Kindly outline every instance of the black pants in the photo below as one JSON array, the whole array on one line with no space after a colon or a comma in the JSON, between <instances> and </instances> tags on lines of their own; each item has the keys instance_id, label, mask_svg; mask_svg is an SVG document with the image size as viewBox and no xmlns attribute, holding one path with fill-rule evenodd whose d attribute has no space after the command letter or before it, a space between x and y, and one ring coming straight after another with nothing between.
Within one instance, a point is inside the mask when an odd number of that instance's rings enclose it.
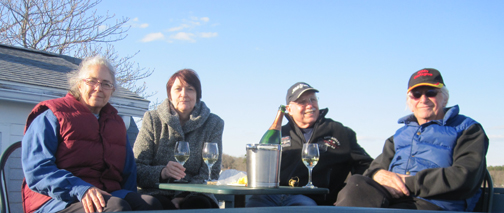
<instances>
[{"instance_id":1,"label":"black pants","mask_svg":"<svg viewBox=\"0 0 504 213\"><path fill-rule=\"evenodd\" d=\"M103 208L103 212L131 211L134 210L162 210L162 205L157 199L152 196L148 195L144 195L134 192L128 193L124 199L116 197L103 195L107 205ZM81 202L76 202L71 204L66 208L58 212L62 213L79 212L85 212L84 208Z\"/></svg>"},{"instance_id":2,"label":"black pants","mask_svg":"<svg viewBox=\"0 0 504 213\"><path fill-rule=\"evenodd\" d=\"M179 205L180 209L195 209L214 208L218 208L218 207L211 199L206 196L202 194L198 194L194 195L188 196L181 201ZM160 201L163 206L163 209L177 209L174 205L171 201L171 199L173 198L162 195L153 195L154 197Z\"/></svg>"},{"instance_id":3,"label":"black pants","mask_svg":"<svg viewBox=\"0 0 504 213\"><path fill-rule=\"evenodd\" d=\"M367 207L385 208L408 209L431 210L444 210L436 205L427 201L411 196L394 199L386 189L369 177L360 175L354 175L347 179L347 185L339 192L337 201L336 202L336 206L344 206Z\"/></svg>"}]
</instances>

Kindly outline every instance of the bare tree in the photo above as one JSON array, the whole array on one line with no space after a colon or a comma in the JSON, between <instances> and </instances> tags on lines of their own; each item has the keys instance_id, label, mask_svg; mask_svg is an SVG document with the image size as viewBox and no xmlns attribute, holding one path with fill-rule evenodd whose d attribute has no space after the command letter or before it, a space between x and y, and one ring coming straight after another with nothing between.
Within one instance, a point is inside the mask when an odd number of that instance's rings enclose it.
<instances>
[{"instance_id":1,"label":"bare tree","mask_svg":"<svg viewBox=\"0 0 504 213\"><path fill-rule=\"evenodd\" d=\"M148 77L152 74L153 70L147 68L143 68L133 61L131 59L139 53L138 51L132 55L128 55L121 58L112 44L107 43L104 48L103 45L90 47L84 46L77 52L75 56L79 58L83 58L89 56L99 54L109 59L112 65L116 67L117 71L116 76L116 80L118 84L127 89L141 96L146 98L152 96L153 94L145 94L146 86L145 81L141 86L135 85L137 81Z\"/></svg>"},{"instance_id":2,"label":"bare tree","mask_svg":"<svg viewBox=\"0 0 504 213\"><path fill-rule=\"evenodd\" d=\"M151 75L153 70L142 68L131 59L139 52L121 58L111 43L124 39L129 28L125 26L129 19L125 17L112 21L116 15L98 15L95 8L102 0L0 0L0 42L5 44L40 50L82 58L93 55L100 54L108 58L117 69L117 78L120 85L144 97L150 95L144 93L146 88L144 84L136 87L136 82Z\"/></svg>"}]
</instances>

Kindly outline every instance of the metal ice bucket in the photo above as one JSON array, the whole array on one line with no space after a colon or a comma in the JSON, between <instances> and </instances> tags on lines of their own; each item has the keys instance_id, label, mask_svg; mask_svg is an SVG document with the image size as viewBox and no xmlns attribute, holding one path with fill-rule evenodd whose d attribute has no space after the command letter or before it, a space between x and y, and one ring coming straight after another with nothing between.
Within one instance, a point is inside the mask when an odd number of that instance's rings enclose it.
<instances>
[{"instance_id":1,"label":"metal ice bucket","mask_svg":"<svg viewBox=\"0 0 504 213\"><path fill-rule=\"evenodd\" d=\"M274 188L279 186L280 169L281 159L281 144L247 144L246 150L247 170L248 187L255 188Z\"/></svg>"}]
</instances>

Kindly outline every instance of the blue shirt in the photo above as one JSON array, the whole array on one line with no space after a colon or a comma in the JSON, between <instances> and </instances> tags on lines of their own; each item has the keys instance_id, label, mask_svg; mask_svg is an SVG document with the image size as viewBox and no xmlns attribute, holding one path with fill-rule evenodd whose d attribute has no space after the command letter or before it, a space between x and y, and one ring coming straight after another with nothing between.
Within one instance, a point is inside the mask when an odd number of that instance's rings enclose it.
<instances>
[{"instance_id":1,"label":"blue shirt","mask_svg":"<svg viewBox=\"0 0 504 213\"><path fill-rule=\"evenodd\" d=\"M67 170L59 169L56 164L56 152L59 145L58 138L60 138L59 131L59 123L52 111L48 109L36 117L32 122L26 132L22 140L22 165L27 184L31 190L51 197L52 199L39 208L36 212L55 212L63 210L70 204L80 201L85 193L92 185L75 176ZM126 160L122 174L123 180L121 184L123 189L112 192L111 195L116 197L123 198L130 192L137 192L136 173L136 166L132 149L126 140Z\"/></svg>"}]
</instances>

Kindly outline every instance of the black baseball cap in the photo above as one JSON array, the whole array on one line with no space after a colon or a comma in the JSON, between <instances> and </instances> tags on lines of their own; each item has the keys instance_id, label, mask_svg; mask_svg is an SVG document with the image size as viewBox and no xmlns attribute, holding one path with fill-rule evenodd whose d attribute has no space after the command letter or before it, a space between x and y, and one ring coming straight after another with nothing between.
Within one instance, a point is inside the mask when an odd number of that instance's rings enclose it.
<instances>
[{"instance_id":1,"label":"black baseball cap","mask_svg":"<svg viewBox=\"0 0 504 213\"><path fill-rule=\"evenodd\" d=\"M312 91L319 92L318 90L312 87L308 84L303 82L297 82L289 88L287 93L286 100L286 104L288 104L292 101L296 101L304 92L308 91Z\"/></svg>"},{"instance_id":2,"label":"black baseball cap","mask_svg":"<svg viewBox=\"0 0 504 213\"><path fill-rule=\"evenodd\" d=\"M413 73L411 77L408 84L408 88L407 92L409 92L413 89L420 86L428 86L437 88L441 88L445 85L443 81L443 79L439 71L435 69L430 68L426 68Z\"/></svg>"}]
</instances>

